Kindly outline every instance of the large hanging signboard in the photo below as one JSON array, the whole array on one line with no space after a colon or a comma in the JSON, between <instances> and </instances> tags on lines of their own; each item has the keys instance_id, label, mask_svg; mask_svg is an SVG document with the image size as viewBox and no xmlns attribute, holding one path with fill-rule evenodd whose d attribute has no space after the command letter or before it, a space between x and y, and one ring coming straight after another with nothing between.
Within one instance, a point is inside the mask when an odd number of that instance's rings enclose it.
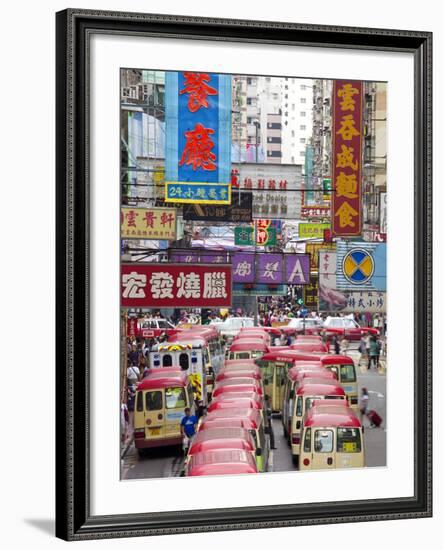
<instances>
[{"instance_id":1,"label":"large hanging signboard","mask_svg":"<svg viewBox=\"0 0 443 550\"><path fill-rule=\"evenodd\" d=\"M240 191L232 190L231 197L231 205L183 204L183 219L186 221L201 221L230 222L239 223L252 221L252 192Z\"/></svg>"},{"instance_id":2,"label":"large hanging signboard","mask_svg":"<svg viewBox=\"0 0 443 550\"><path fill-rule=\"evenodd\" d=\"M362 216L362 187L361 183L362 163L362 140L363 126L362 121L363 107L363 83L359 81L335 80L333 84L333 137L332 180L333 187L332 200L332 233L337 236L357 236L361 234Z\"/></svg>"},{"instance_id":3,"label":"large hanging signboard","mask_svg":"<svg viewBox=\"0 0 443 550\"><path fill-rule=\"evenodd\" d=\"M234 188L238 188L246 190L252 190L253 196L252 214L254 219L299 219L301 214L302 189L302 165L241 163L233 165L231 181Z\"/></svg>"},{"instance_id":4,"label":"large hanging signboard","mask_svg":"<svg viewBox=\"0 0 443 550\"><path fill-rule=\"evenodd\" d=\"M151 307L189 307L190 303L194 307L204 308L211 307L230 307L232 299L231 265L177 264L160 263L146 264L129 263L121 265L121 306L130 308Z\"/></svg>"},{"instance_id":5,"label":"large hanging signboard","mask_svg":"<svg viewBox=\"0 0 443 550\"><path fill-rule=\"evenodd\" d=\"M211 73L181 72L167 72L165 81L166 89L165 104L166 126L166 160L165 202L207 204L230 204L231 198L230 172L231 166L231 76Z\"/></svg>"},{"instance_id":6,"label":"large hanging signboard","mask_svg":"<svg viewBox=\"0 0 443 550\"><path fill-rule=\"evenodd\" d=\"M176 239L176 210L173 208L134 208L122 207L121 212L121 238L126 239L141 239L172 240Z\"/></svg>"},{"instance_id":7,"label":"large hanging signboard","mask_svg":"<svg viewBox=\"0 0 443 550\"><path fill-rule=\"evenodd\" d=\"M364 313L368 312L375 313L382 313L386 312L386 293L381 291L362 290L348 291L337 289L337 253L334 251L323 250L319 252L319 310L331 312L339 311L344 312Z\"/></svg>"},{"instance_id":8,"label":"large hanging signboard","mask_svg":"<svg viewBox=\"0 0 443 550\"><path fill-rule=\"evenodd\" d=\"M386 291L386 243L374 243L350 241L337 241L337 289L346 290L371 290Z\"/></svg>"}]
</instances>

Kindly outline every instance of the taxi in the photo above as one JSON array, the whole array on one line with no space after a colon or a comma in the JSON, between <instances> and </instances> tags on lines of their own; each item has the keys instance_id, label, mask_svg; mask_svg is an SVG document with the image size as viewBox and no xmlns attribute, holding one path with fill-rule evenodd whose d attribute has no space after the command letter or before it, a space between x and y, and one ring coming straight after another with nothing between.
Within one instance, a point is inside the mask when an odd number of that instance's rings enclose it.
<instances>
[{"instance_id":1,"label":"taxi","mask_svg":"<svg viewBox=\"0 0 443 550\"><path fill-rule=\"evenodd\" d=\"M258 473L258 471L254 456L252 454L240 449L233 450L216 450L198 453L192 456L189 461L186 474L188 476L228 475L243 474L249 474Z\"/></svg>"},{"instance_id":2,"label":"taxi","mask_svg":"<svg viewBox=\"0 0 443 550\"><path fill-rule=\"evenodd\" d=\"M340 403L326 401L315 401L311 409L307 412L303 421L299 466L301 470L315 469L360 468L365 466L365 456L363 430L361 423L356 414L350 407Z\"/></svg>"},{"instance_id":3,"label":"taxi","mask_svg":"<svg viewBox=\"0 0 443 550\"><path fill-rule=\"evenodd\" d=\"M347 403L345 393L338 380L330 380L319 377L311 378L305 377L298 386L295 392L294 397L292 414L290 418L290 440L293 463L297 465L300 451L301 426L303 417L305 413L312 405L315 400L325 399L326 400L341 400Z\"/></svg>"},{"instance_id":4,"label":"taxi","mask_svg":"<svg viewBox=\"0 0 443 550\"><path fill-rule=\"evenodd\" d=\"M264 340L267 345L271 345L271 336L269 333L258 327L248 328L241 329L238 335L234 338L233 342L243 338L258 338Z\"/></svg>"},{"instance_id":5,"label":"taxi","mask_svg":"<svg viewBox=\"0 0 443 550\"><path fill-rule=\"evenodd\" d=\"M325 354L329 352L328 346L322 342L314 341L302 341L296 342L290 346L290 349L304 353L316 353L321 354L319 353Z\"/></svg>"},{"instance_id":6,"label":"taxi","mask_svg":"<svg viewBox=\"0 0 443 550\"><path fill-rule=\"evenodd\" d=\"M194 410L194 395L193 388L186 374L172 367L168 369L158 369L158 372L150 372L138 385L136 391L134 413L134 441L136 449L142 454L144 449L176 445L180 445L182 441L180 422L184 415L184 409L188 407Z\"/></svg>"}]
</instances>

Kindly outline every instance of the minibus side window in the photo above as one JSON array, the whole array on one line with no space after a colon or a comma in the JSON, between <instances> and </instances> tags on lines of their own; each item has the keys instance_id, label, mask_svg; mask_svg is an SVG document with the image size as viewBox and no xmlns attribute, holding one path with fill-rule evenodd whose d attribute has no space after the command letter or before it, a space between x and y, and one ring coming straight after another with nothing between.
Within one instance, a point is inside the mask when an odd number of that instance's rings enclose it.
<instances>
[{"instance_id":1,"label":"minibus side window","mask_svg":"<svg viewBox=\"0 0 443 550\"><path fill-rule=\"evenodd\" d=\"M172 356L169 354L164 354L162 359L163 367L168 367L172 366L173 362L172 361Z\"/></svg>"},{"instance_id":2,"label":"minibus side window","mask_svg":"<svg viewBox=\"0 0 443 550\"><path fill-rule=\"evenodd\" d=\"M303 399L300 395L297 399L296 414L296 416L302 416Z\"/></svg>"},{"instance_id":3,"label":"minibus side window","mask_svg":"<svg viewBox=\"0 0 443 550\"><path fill-rule=\"evenodd\" d=\"M248 352L240 352L242 353L237 352L236 354L236 358L239 359L249 359L250 357L250 353ZM252 353L252 357L255 357L254 353Z\"/></svg>"},{"instance_id":4,"label":"minibus side window","mask_svg":"<svg viewBox=\"0 0 443 550\"><path fill-rule=\"evenodd\" d=\"M187 370L189 367L189 357L187 353L181 353L179 357L179 364L182 370Z\"/></svg>"},{"instance_id":5,"label":"minibus side window","mask_svg":"<svg viewBox=\"0 0 443 550\"><path fill-rule=\"evenodd\" d=\"M315 452L322 453L329 453L333 451L333 434L332 430L316 430L314 438L314 448Z\"/></svg>"},{"instance_id":6,"label":"minibus side window","mask_svg":"<svg viewBox=\"0 0 443 550\"><path fill-rule=\"evenodd\" d=\"M140 390L140 392L137 392L136 404L136 408L137 412L139 412L143 411L143 394Z\"/></svg>"},{"instance_id":7,"label":"minibus side window","mask_svg":"<svg viewBox=\"0 0 443 550\"><path fill-rule=\"evenodd\" d=\"M355 382L356 380L355 368L354 365L348 364L350 365L340 365L340 368L341 382L347 382L345 383Z\"/></svg>"},{"instance_id":8,"label":"minibus side window","mask_svg":"<svg viewBox=\"0 0 443 550\"><path fill-rule=\"evenodd\" d=\"M146 410L148 411L152 411L161 410L162 408L162 391L148 391L150 392L146 392Z\"/></svg>"},{"instance_id":9,"label":"minibus side window","mask_svg":"<svg viewBox=\"0 0 443 550\"><path fill-rule=\"evenodd\" d=\"M165 388L165 403L166 409L184 408L186 406L186 402L185 387L174 387L170 388Z\"/></svg>"},{"instance_id":10,"label":"minibus side window","mask_svg":"<svg viewBox=\"0 0 443 550\"><path fill-rule=\"evenodd\" d=\"M339 380L339 375L338 366L334 365L326 367L330 370L330 371L334 373L335 377Z\"/></svg>"},{"instance_id":11,"label":"minibus side window","mask_svg":"<svg viewBox=\"0 0 443 550\"><path fill-rule=\"evenodd\" d=\"M307 428L305 432L304 445L304 452L309 453L311 452L311 428Z\"/></svg>"},{"instance_id":12,"label":"minibus side window","mask_svg":"<svg viewBox=\"0 0 443 550\"><path fill-rule=\"evenodd\" d=\"M361 452L361 441L360 430L357 428L350 428L339 427L337 430L337 452L354 453Z\"/></svg>"}]
</instances>

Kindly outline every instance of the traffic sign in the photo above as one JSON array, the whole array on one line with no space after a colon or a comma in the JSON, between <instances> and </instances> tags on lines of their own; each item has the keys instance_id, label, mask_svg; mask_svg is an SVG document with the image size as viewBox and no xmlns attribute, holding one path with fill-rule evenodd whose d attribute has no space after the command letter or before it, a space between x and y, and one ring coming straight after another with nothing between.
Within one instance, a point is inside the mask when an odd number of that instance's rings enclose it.
<instances>
[{"instance_id":1,"label":"traffic sign","mask_svg":"<svg viewBox=\"0 0 443 550\"><path fill-rule=\"evenodd\" d=\"M308 309L306 308L301 308L300 313L302 317L306 317L308 314Z\"/></svg>"}]
</instances>

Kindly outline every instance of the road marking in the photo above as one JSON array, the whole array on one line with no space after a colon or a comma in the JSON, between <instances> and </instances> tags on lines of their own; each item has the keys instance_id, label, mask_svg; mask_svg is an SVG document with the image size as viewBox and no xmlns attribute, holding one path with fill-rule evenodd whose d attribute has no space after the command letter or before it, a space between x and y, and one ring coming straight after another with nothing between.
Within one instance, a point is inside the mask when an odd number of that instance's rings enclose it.
<instances>
[{"instance_id":1,"label":"road marking","mask_svg":"<svg viewBox=\"0 0 443 550\"><path fill-rule=\"evenodd\" d=\"M368 390L368 393L373 394L377 394L375 395L379 398L384 398L385 396L381 393L376 391L370 390Z\"/></svg>"},{"instance_id":2,"label":"road marking","mask_svg":"<svg viewBox=\"0 0 443 550\"><path fill-rule=\"evenodd\" d=\"M269 451L268 468L267 472L273 472L273 461L274 455L273 450L271 450Z\"/></svg>"}]
</instances>

